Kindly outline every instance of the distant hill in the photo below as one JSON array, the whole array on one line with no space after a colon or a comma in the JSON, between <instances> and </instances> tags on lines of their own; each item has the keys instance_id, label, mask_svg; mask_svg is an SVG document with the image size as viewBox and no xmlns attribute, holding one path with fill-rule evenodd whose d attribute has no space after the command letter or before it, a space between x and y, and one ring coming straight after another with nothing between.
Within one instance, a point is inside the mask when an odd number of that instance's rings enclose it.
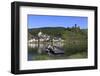
<instances>
[{"instance_id":1,"label":"distant hill","mask_svg":"<svg viewBox=\"0 0 100 76\"><path fill-rule=\"evenodd\" d=\"M67 29L63 27L44 27L42 28L36 28L28 29L28 32L32 35L36 36L39 31L41 31L45 34L54 35L58 34L62 34L63 31Z\"/></svg>"},{"instance_id":2,"label":"distant hill","mask_svg":"<svg viewBox=\"0 0 100 76\"><path fill-rule=\"evenodd\" d=\"M67 29L64 27L42 27L40 28L30 28L33 29Z\"/></svg>"},{"instance_id":3,"label":"distant hill","mask_svg":"<svg viewBox=\"0 0 100 76\"><path fill-rule=\"evenodd\" d=\"M62 30L66 30L66 28L62 27L44 27L40 28L32 28L27 30L32 33L34 31L38 32L36 31L43 31L41 32L45 31L50 30L52 31L56 29L58 31Z\"/></svg>"}]
</instances>

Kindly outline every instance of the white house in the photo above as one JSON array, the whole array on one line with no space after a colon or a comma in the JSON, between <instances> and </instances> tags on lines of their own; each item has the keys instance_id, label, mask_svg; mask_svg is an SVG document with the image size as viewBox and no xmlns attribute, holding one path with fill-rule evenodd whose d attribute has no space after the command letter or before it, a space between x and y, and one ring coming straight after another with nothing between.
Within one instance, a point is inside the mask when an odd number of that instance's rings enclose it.
<instances>
[{"instance_id":1,"label":"white house","mask_svg":"<svg viewBox=\"0 0 100 76\"><path fill-rule=\"evenodd\" d=\"M45 41L46 41L50 40L50 36L45 34L44 35L41 31L38 33L38 37L34 37L27 42L38 42L38 38L39 36L39 41L42 41L40 42ZM59 37L54 37L53 40L54 42L59 41L65 41Z\"/></svg>"},{"instance_id":2,"label":"white house","mask_svg":"<svg viewBox=\"0 0 100 76\"><path fill-rule=\"evenodd\" d=\"M35 38L33 38L28 41L29 43L32 42L37 42L39 40Z\"/></svg>"}]
</instances>

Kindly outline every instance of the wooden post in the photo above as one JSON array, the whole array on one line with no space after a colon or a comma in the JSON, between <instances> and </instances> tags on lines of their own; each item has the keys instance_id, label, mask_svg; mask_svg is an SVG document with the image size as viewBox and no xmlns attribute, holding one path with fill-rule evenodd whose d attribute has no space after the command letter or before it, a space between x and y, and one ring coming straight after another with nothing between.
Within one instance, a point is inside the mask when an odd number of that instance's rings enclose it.
<instances>
[{"instance_id":1,"label":"wooden post","mask_svg":"<svg viewBox=\"0 0 100 76\"><path fill-rule=\"evenodd\" d=\"M40 43L39 45L40 41L40 38L38 36L38 49L40 45Z\"/></svg>"},{"instance_id":2,"label":"wooden post","mask_svg":"<svg viewBox=\"0 0 100 76\"><path fill-rule=\"evenodd\" d=\"M51 37L51 44L53 47L53 37Z\"/></svg>"},{"instance_id":3,"label":"wooden post","mask_svg":"<svg viewBox=\"0 0 100 76\"><path fill-rule=\"evenodd\" d=\"M40 42L40 37L38 37L38 53L41 54Z\"/></svg>"}]
</instances>

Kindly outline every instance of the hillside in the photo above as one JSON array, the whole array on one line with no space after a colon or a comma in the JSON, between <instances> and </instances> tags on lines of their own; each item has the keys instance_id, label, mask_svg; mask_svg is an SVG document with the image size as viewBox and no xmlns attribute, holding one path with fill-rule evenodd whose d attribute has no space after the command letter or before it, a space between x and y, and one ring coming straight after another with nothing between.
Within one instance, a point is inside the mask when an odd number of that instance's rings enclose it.
<instances>
[{"instance_id":1,"label":"hillside","mask_svg":"<svg viewBox=\"0 0 100 76\"><path fill-rule=\"evenodd\" d=\"M28 35L29 33L28 38L29 39L33 36L37 36L38 32L40 32L40 31L44 34L50 35L50 36L54 37L59 35L60 37L65 39L68 38L87 38L87 29L71 28L57 27L46 27L42 28L36 28L28 29Z\"/></svg>"}]
</instances>

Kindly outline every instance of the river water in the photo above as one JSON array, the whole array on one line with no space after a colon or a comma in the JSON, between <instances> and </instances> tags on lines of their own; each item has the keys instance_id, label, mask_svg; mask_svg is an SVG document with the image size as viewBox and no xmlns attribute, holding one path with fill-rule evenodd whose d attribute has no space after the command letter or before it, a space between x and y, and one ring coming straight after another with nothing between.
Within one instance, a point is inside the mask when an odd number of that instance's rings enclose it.
<instances>
[{"instance_id":1,"label":"river water","mask_svg":"<svg viewBox=\"0 0 100 76\"><path fill-rule=\"evenodd\" d=\"M78 58L87 58L87 43L83 41L75 43L76 42L72 43L70 40L70 42L66 44L67 43L61 42L48 42L38 43L40 44L36 43L28 43L28 61L37 60L45 60L60 59L68 59L70 56L72 59L75 58L73 59ZM49 46L47 45L55 46L63 50L64 52L64 54L59 54L57 55L51 54L49 55L46 51L45 53L45 49Z\"/></svg>"}]
</instances>

